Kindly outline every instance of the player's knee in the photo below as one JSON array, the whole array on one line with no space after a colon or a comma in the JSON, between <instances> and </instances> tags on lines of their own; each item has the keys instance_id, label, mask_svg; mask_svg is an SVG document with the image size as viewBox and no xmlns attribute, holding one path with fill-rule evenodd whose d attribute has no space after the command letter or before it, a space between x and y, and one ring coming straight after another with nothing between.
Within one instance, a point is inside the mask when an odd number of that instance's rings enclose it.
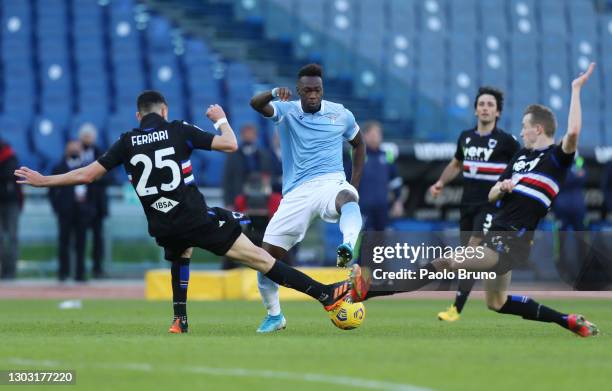
<instances>
[{"instance_id":1,"label":"player's knee","mask_svg":"<svg viewBox=\"0 0 612 391\"><path fill-rule=\"evenodd\" d=\"M356 195L352 192L348 190L341 190L336 197L336 208L339 212L343 205L349 202L357 202L358 200Z\"/></svg>"},{"instance_id":2,"label":"player's knee","mask_svg":"<svg viewBox=\"0 0 612 391\"><path fill-rule=\"evenodd\" d=\"M193 249L194 248L188 248L182 253L181 257L184 258L188 258L190 259L192 257Z\"/></svg>"},{"instance_id":3,"label":"player's knee","mask_svg":"<svg viewBox=\"0 0 612 391\"><path fill-rule=\"evenodd\" d=\"M496 295L492 296L488 296L486 300L487 308L490 310L497 312L502 308L505 303L506 299L506 295Z\"/></svg>"},{"instance_id":4,"label":"player's knee","mask_svg":"<svg viewBox=\"0 0 612 391\"><path fill-rule=\"evenodd\" d=\"M257 270L265 269L269 269L273 264L275 260L267 251L261 248L257 247L255 251L254 249L254 254L253 259L254 265Z\"/></svg>"}]
</instances>

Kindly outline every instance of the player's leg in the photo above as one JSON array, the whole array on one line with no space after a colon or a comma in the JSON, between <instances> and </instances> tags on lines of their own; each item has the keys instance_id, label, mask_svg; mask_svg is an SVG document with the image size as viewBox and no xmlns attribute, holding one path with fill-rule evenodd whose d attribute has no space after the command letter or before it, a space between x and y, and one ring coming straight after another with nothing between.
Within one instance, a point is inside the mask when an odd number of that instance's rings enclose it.
<instances>
[{"instance_id":1,"label":"player's leg","mask_svg":"<svg viewBox=\"0 0 612 391\"><path fill-rule=\"evenodd\" d=\"M343 267L353 260L355 248L363 225L362 215L358 203L358 197L356 189L349 184L345 182L337 193L334 200L334 210L339 216L339 226L340 230L343 235L343 242L338 246L337 253L337 266Z\"/></svg>"},{"instance_id":2,"label":"player's leg","mask_svg":"<svg viewBox=\"0 0 612 391\"><path fill-rule=\"evenodd\" d=\"M481 271L491 271L498 265L499 259L499 254L493 250L487 247L483 247L477 256L470 258L454 256L447 258L439 258L425 265L422 269L426 270L428 275L434 273L448 271L456 272L460 269L476 272ZM357 302L366 300L373 297L390 295L401 292L377 291L369 291L371 278L370 271L366 268L361 268L357 265L353 265L353 269L350 277L352 285L351 294L353 300ZM425 278L418 278L409 281L402 292L414 291L422 288L435 281ZM420 271L416 274L420 275Z\"/></svg>"},{"instance_id":3,"label":"player's leg","mask_svg":"<svg viewBox=\"0 0 612 391\"><path fill-rule=\"evenodd\" d=\"M582 315L572 314L564 314L541 304L526 296L512 295L506 295L508 290L511 278L511 271L499 276L495 280L485 280L486 300L488 308L499 313L517 315L529 320L544 322L553 322L583 337L592 336L598 334L598 328L593 324L585 319Z\"/></svg>"},{"instance_id":4,"label":"player's leg","mask_svg":"<svg viewBox=\"0 0 612 391\"><path fill-rule=\"evenodd\" d=\"M460 319L460 314L468 298L474 284L474 280L458 280L458 285L453 304L444 311L439 312L437 315L438 319L445 321L452 322ZM472 233L477 212L476 208L472 206L463 206L461 210L459 222L459 233L461 246L466 246L470 244L475 244L470 242L472 238Z\"/></svg>"},{"instance_id":5,"label":"player's leg","mask_svg":"<svg viewBox=\"0 0 612 391\"><path fill-rule=\"evenodd\" d=\"M286 320L281 310L279 294L279 286L273 281L268 278L262 273L258 271L257 275L259 292L267 312L266 316L256 331L262 333L268 333L286 328ZM264 241L261 247L275 259L282 260L287 256L288 251L281 247L270 244Z\"/></svg>"},{"instance_id":6,"label":"player's leg","mask_svg":"<svg viewBox=\"0 0 612 391\"><path fill-rule=\"evenodd\" d=\"M228 256L262 273L268 278L280 285L299 291L308 295L319 301L327 311L331 309L342 299L349 293L350 287L349 280L327 285L323 284L315 280L294 268L287 265L281 261L276 260L267 252L261 248L256 246L243 234L241 234L226 254Z\"/></svg>"},{"instance_id":7,"label":"player's leg","mask_svg":"<svg viewBox=\"0 0 612 391\"><path fill-rule=\"evenodd\" d=\"M171 281L173 297L173 309L174 313L172 325L169 330L170 333L188 333L187 296L190 272L189 267L192 254L192 248L189 248L180 254L176 254L171 257L172 261L171 268Z\"/></svg>"},{"instance_id":8,"label":"player's leg","mask_svg":"<svg viewBox=\"0 0 612 391\"><path fill-rule=\"evenodd\" d=\"M297 243L302 240L311 220L310 192L302 186L295 189L284 197L274 215L266 227L263 240L263 248L275 259L281 260L285 258L289 250ZM278 285L262 273L258 272L258 288L267 313L257 331L263 333L284 329L286 325L286 321L281 309Z\"/></svg>"}]
</instances>

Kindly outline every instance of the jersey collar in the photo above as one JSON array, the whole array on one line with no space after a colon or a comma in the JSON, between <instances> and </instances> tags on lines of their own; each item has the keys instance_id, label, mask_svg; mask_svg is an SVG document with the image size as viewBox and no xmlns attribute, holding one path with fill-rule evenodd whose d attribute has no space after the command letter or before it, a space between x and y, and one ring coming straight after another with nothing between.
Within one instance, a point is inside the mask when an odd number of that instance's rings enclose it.
<instances>
[{"instance_id":1,"label":"jersey collar","mask_svg":"<svg viewBox=\"0 0 612 391\"><path fill-rule=\"evenodd\" d=\"M479 133L478 132L477 126L473 128L473 131L477 136L482 137L487 137L492 135L499 129L495 126L489 133L482 135Z\"/></svg>"},{"instance_id":2,"label":"jersey collar","mask_svg":"<svg viewBox=\"0 0 612 391\"><path fill-rule=\"evenodd\" d=\"M139 128L144 131L151 131L156 128L157 128L162 124L166 122L163 117L156 113L149 113L142 118Z\"/></svg>"},{"instance_id":3,"label":"jersey collar","mask_svg":"<svg viewBox=\"0 0 612 391\"><path fill-rule=\"evenodd\" d=\"M317 115L322 116L320 115L324 115L325 111L325 100L322 100L320 110L314 113L305 113L301 105L301 101L299 100L297 101L299 109L301 113L302 114Z\"/></svg>"}]
</instances>

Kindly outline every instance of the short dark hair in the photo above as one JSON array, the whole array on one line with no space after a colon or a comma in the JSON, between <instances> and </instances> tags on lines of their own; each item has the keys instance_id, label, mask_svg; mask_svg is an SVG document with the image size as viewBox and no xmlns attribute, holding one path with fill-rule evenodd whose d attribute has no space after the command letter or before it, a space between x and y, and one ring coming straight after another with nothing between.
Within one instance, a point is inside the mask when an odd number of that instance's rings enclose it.
<instances>
[{"instance_id":1,"label":"short dark hair","mask_svg":"<svg viewBox=\"0 0 612 391\"><path fill-rule=\"evenodd\" d=\"M137 107L138 111L142 114L151 112L154 105L163 104L168 105L164 97L160 92L153 90L145 90L138 96L137 101Z\"/></svg>"},{"instance_id":2,"label":"short dark hair","mask_svg":"<svg viewBox=\"0 0 612 391\"><path fill-rule=\"evenodd\" d=\"M504 100L504 95L502 91L493 87L488 86L484 86L479 88L478 92L474 101L474 109L477 109L478 99L483 95L491 95L496 99L497 109L501 115L503 110Z\"/></svg>"},{"instance_id":3,"label":"short dark hair","mask_svg":"<svg viewBox=\"0 0 612 391\"><path fill-rule=\"evenodd\" d=\"M530 121L532 125L541 125L544 129L545 134L550 137L554 136L556 129L557 125L556 120L554 114L551 109L543 105L538 104L528 105L523 114L524 116L531 113Z\"/></svg>"},{"instance_id":4,"label":"short dark hair","mask_svg":"<svg viewBox=\"0 0 612 391\"><path fill-rule=\"evenodd\" d=\"M323 77L323 73L322 68L319 64L313 63L304 66L299 70L298 75L298 79L305 76L318 77Z\"/></svg>"}]
</instances>

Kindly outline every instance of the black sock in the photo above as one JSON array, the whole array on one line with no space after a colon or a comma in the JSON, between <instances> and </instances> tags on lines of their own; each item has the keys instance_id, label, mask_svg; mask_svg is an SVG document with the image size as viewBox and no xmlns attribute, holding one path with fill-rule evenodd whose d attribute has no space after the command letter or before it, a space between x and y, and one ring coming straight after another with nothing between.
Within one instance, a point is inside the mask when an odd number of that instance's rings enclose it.
<instances>
[{"instance_id":1,"label":"black sock","mask_svg":"<svg viewBox=\"0 0 612 391\"><path fill-rule=\"evenodd\" d=\"M189 270L190 258L180 258L172 262L171 271L173 298L174 319L178 319L187 320L186 303L187 305L187 294L189 278Z\"/></svg>"},{"instance_id":2,"label":"black sock","mask_svg":"<svg viewBox=\"0 0 612 391\"><path fill-rule=\"evenodd\" d=\"M461 312L464 306L475 283L475 279L471 279L467 280L460 280L459 282L458 291L457 289L454 305L457 309L458 313L462 313Z\"/></svg>"},{"instance_id":3,"label":"black sock","mask_svg":"<svg viewBox=\"0 0 612 391\"><path fill-rule=\"evenodd\" d=\"M518 315L523 317L524 319L533 320L544 322L554 322L565 328L568 328L567 319L567 315L558 312L537 302L526 296L508 295L505 303L498 312L501 313Z\"/></svg>"},{"instance_id":4,"label":"black sock","mask_svg":"<svg viewBox=\"0 0 612 391\"><path fill-rule=\"evenodd\" d=\"M369 299L374 297L387 296L392 295L397 293L401 293L402 292L388 291L369 291L366 297Z\"/></svg>"},{"instance_id":5,"label":"black sock","mask_svg":"<svg viewBox=\"0 0 612 391\"><path fill-rule=\"evenodd\" d=\"M407 282L407 284L403 286L404 289L400 291L381 291L369 290L366 297L367 299L375 297L392 295L397 293L414 291L419 289L434 281L426 278L416 278L415 280L411 280ZM433 273L437 272L436 268L430 263L422 268L428 270L428 272ZM417 271L417 276L419 275Z\"/></svg>"},{"instance_id":6,"label":"black sock","mask_svg":"<svg viewBox=\"0 0 612 391\"><path fill-rule=\"evenodd\" d=\"M334 284L330 285L322 284L303 273L281 261L276 260L273 266L265 275L273 281L282 286L296 290L306 294L312 297L320 302L324 305L329 305L333 297Z\"/></svg>"}]
</instances>

